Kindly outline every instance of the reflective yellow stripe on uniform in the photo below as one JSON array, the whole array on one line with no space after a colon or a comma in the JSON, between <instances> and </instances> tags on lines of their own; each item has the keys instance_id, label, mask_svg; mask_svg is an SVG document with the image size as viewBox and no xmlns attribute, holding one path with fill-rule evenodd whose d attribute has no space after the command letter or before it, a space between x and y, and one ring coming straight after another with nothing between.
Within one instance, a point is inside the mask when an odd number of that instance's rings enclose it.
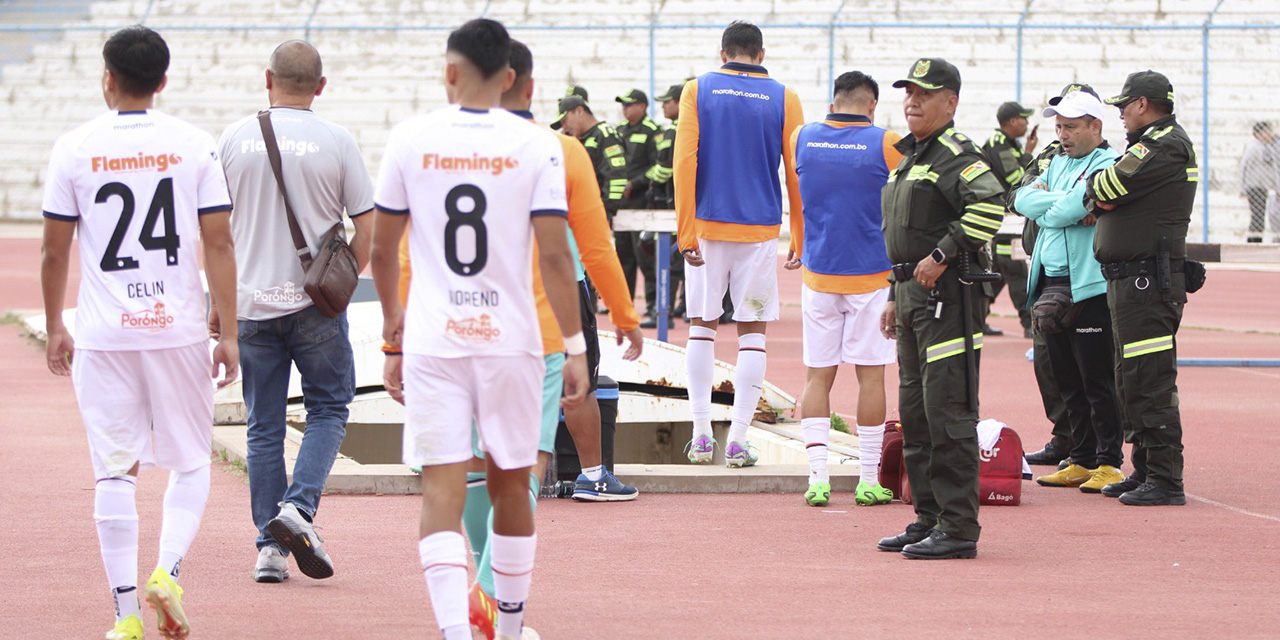
<instances>
[{"instance_id":1,"label":"reflective yellow stripe on uniform","mask_svg":"<svg viewBox=\"0 0 1280 640\"><path fill-rule=\"evenodd\" d=\"M1188 182L1199 182L1199 171L1198 167L1189 167L1186 169L1187 179Z\"/></svg>"},{"instance_id":2,"label":"reflective yellow stripe on uniform","mask_svg":"<svg viewBox=\"0 0 1280 640\"><path fill-rule=\"evenodd\" d=\"M950 130L937 138L938 142L942 144L950 150L955 155L959 155L961 152L960 148L950 141L943 137L950 134L951 130Z\"/></svg>"},{"instance_id":3,"label":"reflective yellow stripe on uniform","mask_svg":"<svg viewBox=\"0 0 1280 640\"><path fill-rule=\"evenodd\" d=\"M1006 183L1013 184L1019 182L1024 175L1026 170L1019 168L1014 171L1010 173L1006 176Z\"/></svg>"},{"instance_id":4,"label":"reflective yellow stripe on uniform","mask_svg":"<svg viewBox=\"0 0 1280 640\"><path fill-rule=\"evenodd\" d=\"M965 351L964 337L947 341L931 346L926 349L926 363L932 363L953 356L963 354ZM973 335L974 350L981 349L983 345L983 336L980 332Z\"/></svg>"},{"instance_id":5,"label":"reflective yellow stripe on uniform","mask_svg":"<svg viewBox=\"0 0 1280 640\"><path fill-rule=\"evenodd\" d=\"M659 139L656 143L656 147L658 151L663 151L673 146L673 140L664 137Z\"/></svg>"},{"instance_id":6,"label":"reflective yellow stripe on uniform","mask_svg":"<svg viewBox=\"0 0 1280 640\"><path fill-rule=\"evenodd\" d=\"M1169 126L1162 129L1152 133L1148 137L1152 140L1157 140L1167 134L1172 130L1172 126Z\"/></svg>"},{"instance_id":7,"label":"reflective yellow stripe on uniform","mask_svg":"<svg viewBox=\"0 0 1280 640\"><path fill-rule=\"evenodd\" d=\"M616 167L623 167L626 165L626 161L625 157L619 156L610 158L610 162L611 166Z\"/></svg>"},{"instance_id":8,"label":"reflective yellow stripe on uniform","mask_svg":"<svg viewBox=\"0 0 1280 640\"><path fill-rule=\"evenodd\" d=\"M911 167L906 178L907 181L923 180L931 182L936 182L940 175L930 171L931 165L916 165Z\"/></svg>"},{"instance_id":9,"label":"reflective yellow stripe on uniform","mask_svg":"<svg viewBox=\"0 0 1280 640\"><path fill-rule=\"evenodd\" d=\"M636 133L630 135L628 139L629 142L635 144L641 144L646 142L648 138L648 134L644 133Z\"/></svg>"},{"instance_id":10,"label":"reflective yellow stripe on uniform","mask_svg":"<svg viewBox=\"0 0 1280 640\"><path fill-rule=\"evenodd\" d=\"M671 179L674 170L670 168L665 168L660 165L654 165L645 173L645 177L651 181L657 183L664 183Z\"/></svg>"},{"instance_id":11,"label":"reflective yellow stripe on uniform","mask_svg":"<svg viewBox=\"0 0 1280 640\"><path fill-rule=\"evenodd\" d=\"M1125 344L1123 347L1123 358L1127 359L1153 353L1171 350L1174 346L1174 339L1173 335L1169 335Z\"/></svg>"},{"instance_id":12,"label":"reflective yellow stripe on uniform","mask_svg":"<svg viewBox=\"0 0 1280 640\"><path fill-rule=\"evenodd\" d=\"M984 243L994 238L995 232L1001 227L1005 212L1003 208L997 205L978 202L966 206L966 211L960 219L961 225L966 235Z\"/></svg>"},{"instance_id":13,"label":"reflective yellow stripe on uniform","mask_svg":"<svg viewBox=\"0 0 1280 640\"><path fill-rule=\"evenodd\" d=\"M998 255L1008 256L1012 256L1012 244L997 244L995 253Z\"/></svg>"}]
</instances>

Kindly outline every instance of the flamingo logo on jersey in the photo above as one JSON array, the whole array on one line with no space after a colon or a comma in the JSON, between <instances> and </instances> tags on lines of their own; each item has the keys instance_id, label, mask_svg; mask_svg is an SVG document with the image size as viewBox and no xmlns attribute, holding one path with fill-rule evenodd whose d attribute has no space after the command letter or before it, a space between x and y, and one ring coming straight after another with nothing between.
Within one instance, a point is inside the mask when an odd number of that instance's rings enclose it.
<instances>
[{"instance_id":1,"label":"flamingo logo on jersey","mask_svg":"<svg viewBox=\"0 0 1280 640\"><path fill-rule=\"evenodd\" d=\"M157 332L166 330L175 323L175 318L167 313L166 308L163 302L158 302L151 308L129 314L121 314L121 328L126 329L133 329Z\"/></svg>"},{"instance_id":2,"label":"flamingo logo on jersey","mask_svg":"<svg viewBox=\"0 0 1280 640\"><path fill-rule=\"evenodd\" d=\"M476 344L491 344L497 341L502 332L498 327L493 326L491 318L488 314L483 314L476 318L470 318L458 321L450 319L446 326L446 334L452 337L458 338L466 342Z\"/></svg>"},{"instance_id":3,"label":"flamingo logo on jersey","mask_svg":"<svg viewBox=\"0 0 1280 640\"><path fill-rule=\"evenodd\" d=\"M119 172L130 172L154 170L161 173L165 172L171 166L181 164L182 158L175 154L167 154L147 155L140 152L136 156L113 158L102 156L93 157L91 161L92 170L95 174L100 171Z\"/></svg>"}]
</instances>

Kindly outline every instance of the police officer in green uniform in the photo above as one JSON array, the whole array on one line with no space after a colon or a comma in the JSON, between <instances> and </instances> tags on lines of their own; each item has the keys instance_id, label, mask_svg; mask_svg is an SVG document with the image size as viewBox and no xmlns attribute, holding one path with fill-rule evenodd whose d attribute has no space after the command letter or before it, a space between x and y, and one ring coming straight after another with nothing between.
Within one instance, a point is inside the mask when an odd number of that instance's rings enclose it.
<instances>
[{"instance_id":1,"label":"police officer in green uniform","mask_svg":"<svg viewBox=\"0 0 1280 640\"><path fill-rule=\"evenodd\" d=\"M1129 145L1116 164L1087 177L1086 207L1098 216L1094 250L1107 281L1107 302L1110 307L1116 345L1117 381L1126 440L1132 443L1133 475L1104 488L1104 495L1118 497L1125 505L1184 505L1182 429L1178 405L1175 338L1187 299L1186 238L1200 175L1192 141L1175 119L1173 89L1166 76L1150 70L1129 74L1120 95L1105 100L1120 109Z\"/></svg>"},{"instance_id":2,"label":"police officer in green uniform","mask_svg":"<svg viewBox=\"0 0 1280 640\"><path fill-rule=\"evenodd\" d=\"M1004 187L988 166L976 144L953 128L961 84L959 71L944 59L918 59L906 77L892 86L905 88L904 112L910 133L895 146L905 157L891 173L882 195L883 225L888 256L894 264L894 282L882 320L882 332L897 340L900 381L899 403L904 437L904 458L917 519L901 534L880 540L878 548L921 559L972 558L977 556L979 459L975 425L979 414L968 404L967 332L976 351L982 344L980 304L970 304L970 318L964 318L964 296L980 295L959 280L965 263L978 270L976 255L993 237L1004 216Z\"/></svg>"},{"instance_id":3,"label":"police officer in green uniform","mask_svg":"<svg viewBox=\"0 0 1280 640\"><path fill-rule=\"evenodd\" d=\"M576 95L570 95L560 100L558 107L559 115L550 125L552 129L563 129L565 133L576 137L583 143L593 164L606 211L612 221L613 215L620 207L627 183L625 149L613 127L595 117L585 100Z\"/></svg>"},{"instance_id":4,"label":"police officer in green uniform","mask_svg":"<svg viewBox=\"0 0 1280 640\"><path fill-rule=\"evenodd\" d=\"M1041 450L1028 454L1024 457L1030 465L1060 465L1064 468L1072 444L1070 424L1067 419L1066 409L1051 370L1044 336L1033 331L1033 367L1047 418L1052 422L1052 438ZM1062 154L1061 143L1055 139L1048 144L1025 168L1019 187L1033 184L1037 177L1047 169L1053 157ZM1058 96L1051 97L1047 102L1054 107L1067 95L1075 91L1084 91L1095 97L1099 97L1095 90L1088 84L1073 83L1065 86ZM1021 239L1025 251L1029 253L1034 246L1039 229L1035 221L1026 219ZM1006 206L1012 211L1016 188L1007 194ZM1109 145L1104 139L1101 146Z\"/></svg>"},{"instance_id":5,"label":"police officer in green uniform","mask_svg":"<svg viewBox=\"0 0 1280 640\"><path fill-rule=\"evenodd\" d=\"M1022 149L1018 139L1025 135L1028 150L1034 150L1039 140L1035 129L1028 132L1028 117L1034 113L1033 109L1025 108L1017 102L1011 101L1001 104L997 111L998 128L982 147L982 151L993 171L1009 192L1020 185L1027 166L1034 158ZM1002 274L1004 281L993 284L986 311L1007 282L1012 302L1017 312L1026 337L1031 337L1031 317L1026 305L1028 296L1027 287L1027 265L1024 260L1014 260L1012 243L1018 236L1013 233L998 233L994 241L994 270ZM988 335L1002 335L1002 331L990 327L985 321L986 313L984 313L984 333Z\"/></svg>"},{"instance_id":6,"label":"police officer in green uniform","mask_svg":"<svg viewBox=\"0 0 1280 640\"><path fill-rule=\"evenodd\" d=\"M628 180L620 209L649 209L651 203L648 193L653 181L659 174L657 143L662 129L648 116L648 99L645 93L638 89L634 89L615 98L622 106L622 111L625 121L617 126L617 130L626 151ZM625 240L632 245L632 259L621 263L630 291L634 297L637 267L645 278L646 311L647 317L640 326L647 328L656 327L656 283L653 247L649 246L647 252L640 247L640 232L615 232L615 240L620 244Z\"/></svg>"}]
</instances>

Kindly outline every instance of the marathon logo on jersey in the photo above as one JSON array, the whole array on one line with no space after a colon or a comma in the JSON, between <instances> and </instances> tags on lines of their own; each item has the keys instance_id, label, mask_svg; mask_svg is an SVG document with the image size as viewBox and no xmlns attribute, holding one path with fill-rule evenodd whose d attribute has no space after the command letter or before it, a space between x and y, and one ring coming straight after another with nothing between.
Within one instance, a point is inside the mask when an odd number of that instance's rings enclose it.
<instances>
[{"instance_id":1,"label":"marathon logo on jersey","mask_svg":"<svg viewBox=\"0 0 1280 640\"><path fill-rule=\"evenodd\" d=\"M714 95L725 95L735 97L748 98L768 101L772 100L770 95L753 92L748 92L732 89L714 89L710 92ZM745 73L739 75L751 75Z\"/></svg>"},{"instance_id":2,"label":"marathon logo on jersey","mask_svg":"<svg viewBox=\"0 0 1280 640\"><path fill-rule=\"evenodd\" d=\"M147 309L130 314L121 314L121 328L129 330L143 330L153 332L165 331L175 324L175 318L167 314L165 304L158 301L152 308Z\"/></svg>"},{"instance_id":3,"label":"marathon logo on jersey","mask_svg":"<svg viewBox=\"0 0 1280 640\"><path fill-rule=\"evenodd\" d=\"M170 167L181 163L182 158L175 154L168 154L148 155L140 152L135 156L113 158L105 156L96 156L91 159L92 172L116 172L120 173L146 171L154 170L161 173L165 172Z\"/></svg>"},{"instance_id":4,"label":"marathon logo on jersey","mask_svg":"<svg viewBox=\"0 0 1280 640\"><path fill-rule=\"evenodd\" d=\"M318 143L291 139L285 136L278 136L277 145L281 154L292 154L298 157L302 157L308 154L319 153L321 149ZM242 140L240 154L259 153L266 153L267 150L265 140Z\"/></svg>"},{"instance_id":5,"label":"marathon logo on jersey","mask_svg":"<svg viewBox=\"0 0 1280 640\"><path fill-rule=\"evenodd\" d=\"M305 295L300 291L295 290L295 283L288 281L281 286L272 287L265 289L255 290L253 294L254 303L286 305L291 305L299 303L305 299Z\"/></svg>"},{"instance_id":6,"label":"marathon logo on jersey","mask_svg":"<svg viewBox=\"0 0 1280 640\"><path fill-rule=\"evenodd\" d=\"M497 341L503 332L497 327L493 325L489 314L483 314L476 318L470 318L459 321L449 320L446 326L446 335L473 344L491 344Z\"/></svg>"},{"instance_id":7,"label":"marathon logo on jersey","mask_svg":"<svg viewBox=\"0 0 1280 640\"><path fill-rule=\"evenodd\" d=\"M467 157L442 156L433 153L423 155L422 169L430 171L435 170L450 172L488 172L495 176L501 175L505 170L513 170L519 168L519 162L513 157L488 157L477 154Z\"/></svg>"},{"instance_id":8,"label":"marathon logo on jersey","mask_svg":"<svg viewBox=\"0 0 1280 640\"><path fill-rule=\"evenodd\" d=\"M807 148L831 149L840 150L867 150L868 148L865 144L859 143L842 143L820 142L811 141L806 143Z\"/></svg>"}]
</instances>

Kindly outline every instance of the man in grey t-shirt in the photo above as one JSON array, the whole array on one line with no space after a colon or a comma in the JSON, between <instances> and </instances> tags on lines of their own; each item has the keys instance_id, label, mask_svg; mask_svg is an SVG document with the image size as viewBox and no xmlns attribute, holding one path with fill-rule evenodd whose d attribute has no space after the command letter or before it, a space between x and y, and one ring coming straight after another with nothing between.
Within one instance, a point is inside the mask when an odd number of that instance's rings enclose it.
<instances>
[{"instance_id":1,"label":"man in grey t-shirt","mask_svg":"<svg viewBox=\"0 0 1280 640\"><path fill-rule=\"evenodd\" d=\"M237 311L244 396L248 414L248 469L252 517L258 530L255 581L280 582L288 577L286 554L292 553L302 573L316 579L331 577L334 568L312 526L322 491L345 434L349 405L354 395L354 367L346 317L329 318L320 313L303 289L304 275L289 229L283 198L269 162L260 125L255 114L234 124L221 136L221 155L236 210L231 220L236 247L238 278ZM272 54L266 80L272 124L282 158L282 170L293 210L313 256L323 235L347 213L356 228L351 243L361 271L368 262L373 220L373 188L366 166L350 132L313 114L309 107L325 86L320 56L312 45L296 39L282 44ZM285 418L291 361L298 369L308 417L291 484L287 480L284 456Z\"/></svg>"}]
</instances>

